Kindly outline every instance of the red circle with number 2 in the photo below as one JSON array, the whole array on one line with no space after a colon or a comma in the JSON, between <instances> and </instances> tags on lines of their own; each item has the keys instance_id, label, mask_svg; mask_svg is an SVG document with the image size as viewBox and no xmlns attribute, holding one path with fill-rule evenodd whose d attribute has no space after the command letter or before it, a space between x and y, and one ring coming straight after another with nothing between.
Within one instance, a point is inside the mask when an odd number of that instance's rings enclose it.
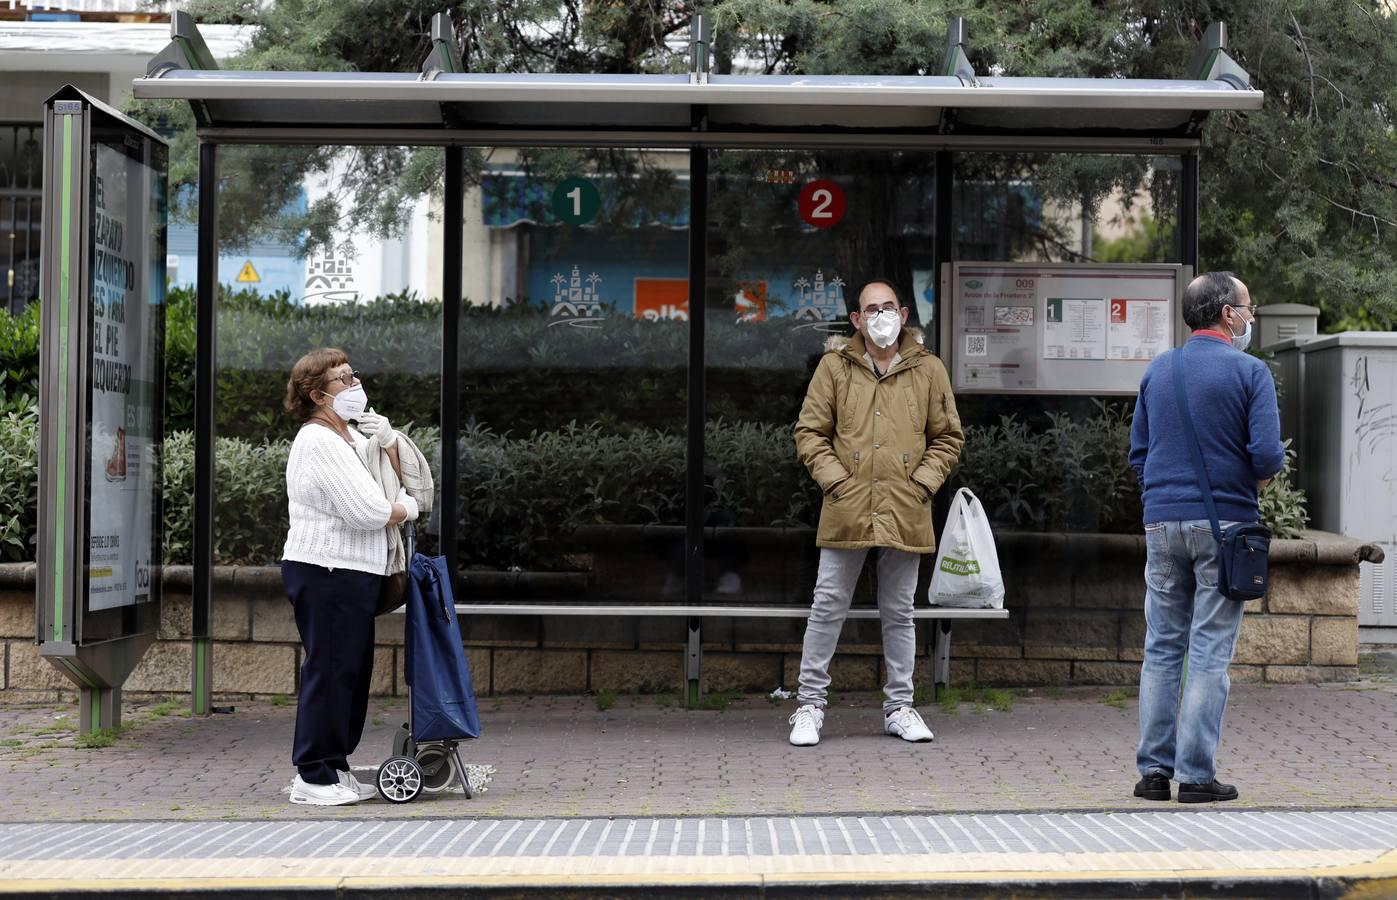
<instances>
[{"instance_id":1,"label":"red circle with number 2","mask_svg":"<svg viewBox=\"0 0 1397 900\"><path fill-rule=\"evenodd\" d=\"M807 183L802 187L798 200L798 207L801 218L808 224L818 228L829 228L836 224L843 218L846 208L844 191L833 181L821 179Z\"/></svg>"}]
</instances>

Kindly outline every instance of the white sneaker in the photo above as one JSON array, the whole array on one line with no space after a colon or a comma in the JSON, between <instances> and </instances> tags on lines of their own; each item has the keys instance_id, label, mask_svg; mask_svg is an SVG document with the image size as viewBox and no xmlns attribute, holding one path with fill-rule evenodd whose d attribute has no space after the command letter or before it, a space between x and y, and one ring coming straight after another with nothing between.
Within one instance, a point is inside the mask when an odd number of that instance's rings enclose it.
<instances>
[{"instance_id":1,"label":"white sneaker","mask_svg":"<svg viewBox=\"0 0 1397 900\"><path fill-rule=\"evenodd\" d=\"M789 741L794 746L812 746L818 744L820 739L820 730L823 724L824 712L822 708L814 705L803 705L788 720L793 726L790 734Z\"/></svg>"},{"instance_id":2,"label":"white sneaker","mask_svg":"<svg viewBox=\"0 0 1397 900\"><path fill-rule=\"evenodd\" d=\"M897 736L909 742L928 742L934 739L933 733L916 710L911 707L901 707L885 717L884 726L886 734Z\"/></svg>"},{"instance_id":3,"label":"white sneaker","mask_svg":"<svg viewBox=\"0 0 1397 900\"><path fill-rule=\"evenodd\" d=\"M340 773L340 784L356 792L360 800L368 800L374 798L377 794L377 790L374 786L360 782L357 779L351 772L344 771Z\"/></svg>"},{"instance_id":4,"label":"white sneaker","mask_svg":"<svg viewBox=\"0 0 1397 900\"><path fill-rule=\"evenodd\" d=\"M358 792L347 787L342 783L320 785L305 783L298 773L293 782L290 798L293 804L303 804L321 806L337 806L357 803L361 799Z\"/></svg>"}]
</instances>

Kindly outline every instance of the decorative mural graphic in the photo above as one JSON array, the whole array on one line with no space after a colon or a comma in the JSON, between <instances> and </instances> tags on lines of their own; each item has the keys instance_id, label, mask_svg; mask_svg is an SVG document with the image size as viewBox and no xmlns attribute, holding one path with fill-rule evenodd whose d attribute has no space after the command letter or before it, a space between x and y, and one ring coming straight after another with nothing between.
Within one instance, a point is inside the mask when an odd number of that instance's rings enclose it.
<instances>
[{"instance_id":1,"label":"decorative mural graphic","mask_svg":"<svg viewBox=\"0 0 1397 900\"><path fill-rule=\"evenodd\" d=\"M307 262L307 275L304 286L304 302L308 305L319 303L354 303L360 299L360 292L356 286L352 261L349 257L338 252L333 245L328 245Z\"/></svg>"}]
</instances>

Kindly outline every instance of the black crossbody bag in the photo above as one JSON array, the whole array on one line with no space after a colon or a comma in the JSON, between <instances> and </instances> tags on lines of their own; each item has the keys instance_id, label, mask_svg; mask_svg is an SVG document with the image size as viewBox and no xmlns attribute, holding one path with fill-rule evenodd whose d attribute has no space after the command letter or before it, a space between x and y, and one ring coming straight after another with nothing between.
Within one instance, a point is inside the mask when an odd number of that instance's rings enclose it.
<instances>
[{"instance_id":1,"label":"black crossbody bag","mask_svg":"<svg viewBox=\"0 0 1397 900\"><path fill-rule=\"evenodd\" d=\"M1225 597L1242 603L1265 596L1269 585L1269 546L1271 539L1271 530L1261 523L1236 523L1223 530L1220 526L1211 486L1189 409L1184 377L1183 348L1173 350L1173 377L1177 403L1214 537L1219 544L1219 590Z\"/></svg>"}]
</instances>

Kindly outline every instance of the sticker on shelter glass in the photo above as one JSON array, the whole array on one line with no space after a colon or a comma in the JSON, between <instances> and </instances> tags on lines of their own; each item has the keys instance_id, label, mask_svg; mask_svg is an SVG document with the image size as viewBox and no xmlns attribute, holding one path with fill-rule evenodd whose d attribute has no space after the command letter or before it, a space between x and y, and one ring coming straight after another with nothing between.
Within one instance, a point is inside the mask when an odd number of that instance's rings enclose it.
<instances>
[{"instance_id":1,"label":"sticker on shelter glass","mask_svg":"<svg viewBox=\"0 0 1397 900\"><path fill-rule=\"evenodd\" d=\"M550 313L549 327L561 325L576 327L593 328L599 327L606 315L598 290L603 279L595 271L583 278L579 265L574 265L569 277L560 272L555 274L550 281L554 289L554 295Z\"/></svg>"},{"instance_id":2,"label":"sticker on shelter glass","mask_svg":"<svg viewBox=\"0 0 1397 900\"><path fill-rule=\"evenodd\" d=\"M337 252L335 246L327 245L307 262L307 277L304 284L303 302L307 305L327 303L341 304L358 302L360 294L356 286L352 262L347 255Z\"/></svg>"},{"instance_id":3,"label":"sticker on shelter glass","mask_svg":"<svg viewBox=\"0 0 1397 900\"><path fill-rule=\"evenodd\" d=\"M798 197L798 210L803 221L807 224L820 229L834 227L845 215L846 204L844 192L835 182L825 179L810 182L803 186Z\"/></svg>"},{"instance_id":4,"label":"sticker on shelter glass","mask_svg":"<svg viewBox=\"0 0 1397 900\"><path fill-rule=\"evenodd\" d=\"M558 185L553 192L551 206L556 217L565 224L582 225L591 222L598 214L600 207L600 194L596 186L583 178L569 178Z\"/></svg>"},{"instance_id":5,"label":"sticker on shelter glass","mask_svg":"<svg viewBox=\"0 0 1397 900\"><path fill-rule=\"evenodd\" d=\"M800 276L791 283L794 292L796 329L814 328L827 331L842 328L842 321L846 313L845 282L837 275L833 275L827 282L822 269L817 269L812 277Z\"/></svg>"}]
</instances>

